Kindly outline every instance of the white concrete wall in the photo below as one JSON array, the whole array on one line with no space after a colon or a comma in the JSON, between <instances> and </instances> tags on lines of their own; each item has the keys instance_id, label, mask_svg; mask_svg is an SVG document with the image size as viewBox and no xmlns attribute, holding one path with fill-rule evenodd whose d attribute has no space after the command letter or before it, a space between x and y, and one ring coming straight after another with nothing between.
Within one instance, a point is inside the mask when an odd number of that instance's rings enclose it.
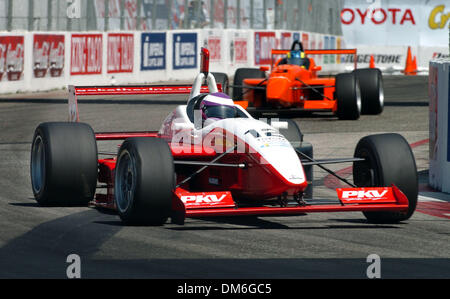
<instances>
[{"instance_id":1,"label":"white concrete wall","mask_svg":"<svg viewBox=\"0 0 450 299\"><path fill-rule=\"evenodd\" d=\"M172 81L191 81L199 71L200 63L200 48L208 45L214 58L211 62L210 72L223 72L232 77L236 69L243 67L259 67L255 62L255 32L271 32L275 34L275 39L274 43L276 48L281 48L292 43L293 39L299 37L303 39L307 48L324 49L325 47L332 48L337 48L338 44L344 46L343 42L338 42L342 37L305 32L284 31L276 30L271 31L265 30L215 30L206 29L202 30L162 31L153 31L148 33L166 33L166 44L165 54L166 64L163 70L141 70L141 39L143 32L117 32L117 33L132 34L134 38L134 58L133 71L129 73L108 73L108 34L116 33L90 32L0 32L0 44L3 37L12 36L24 36L24 56L23 73L20 81L8 81L5 74L0 82L0 93L28 92L49 90L66 87L70 85L101 85L124 84L145 84ZM48 75L43 78L36 78L33 73L34 41L34 34L64 35L65 39L64 69L61 77L54 78ZM102 59L101 64L102 68L100 74L79 75L71 75L72 57L72 36L81 34L100 34L102 38ZM173 62L173 50L174 36L181 33L197 34L197 64L196 68L175 69ZM336 72L351 68L352 64L344 64L337 62L323 64L324 71ZM317 57L316 62L321 65L326 60L322 57ZM244 43L247 48L240 48ZM218 50L221 55L216 55ZM326 40L331 42L326 44Z\"/></svg>"},{"instance_id":2,"label":"white concrete wall","mask_svg":"<svg viewBox=\"0 0 450 299\"><path fill-rule=\"evenodd\" d=\"M450 131L449 113L450 87L450 60L434 60L430 62L430 82L429 86L430 102L430 165L429 182L432 187L443 192L450 193L450 141L449 135Z\"/></svg>"}]
</instances>

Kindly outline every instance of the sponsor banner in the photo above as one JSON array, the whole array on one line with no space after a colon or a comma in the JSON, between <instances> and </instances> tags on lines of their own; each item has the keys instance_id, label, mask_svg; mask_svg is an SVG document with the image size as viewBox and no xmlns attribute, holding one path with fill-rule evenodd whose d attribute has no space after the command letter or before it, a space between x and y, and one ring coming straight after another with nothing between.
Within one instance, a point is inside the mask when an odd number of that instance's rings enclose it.
<instances>
[{"instance_id":1,"label":"sponsor banner","mask_svg":"<svg viewBox=\"0 0 450 299\"><path fill-rule=\"evenodd\" d=\"M384 1L378 0L369 2L357 0L346 0L343 8L341 12L341 20L344 36L347 42L352 46L361 45L391 45L395 46L399 45L412 46L448 46L448 25L450 21L450 4L440 0L409 0L407 3L402 0L396 0Z\"/></svg>"},{"instance_id":2,"label":"sponsor banner","mask_svg":"<svg viewBox=\"0 0 450 299\"><path fill-rule=\"evenodd\" d=\"M401 46L385 47L381 47L359 46L357 49L357 62L359 68L369 66L372 54L374 56L375 66L378 68L385 69L400 70L405 68L408 47ZM340 63L352 65L354 62L354 55L340 55ZM413 56L418 54L415 48L413 48L412 51Z\"/></svg>"},{"instance_id":3,"label":"sponsor banner","mask_svg":"<svg viewBox=\"0 0 450 299\"><path fill-rule=\"evenodd\" d=\"M107 73L129 73L133 72L134 60L134 34L121 34L109 33L107 39Z\"/></svg>"},{"instance_id":4,"label":"sponsor banner","mask_svg":"<svg viewBox=\"0 0 450 299\"><path fill-rule=\"evenodd\" d=\"M43 34L33 34L33 74L35 78L56 77L61 77L64 69L65 49L65 35Z\"/></svg>"},{"instance_id":5,"label":"sponsor banner","mask_svg":"<svg viewBox=\"0 0 450 299\"><path fill-rule=\"evenodd\" d=\"M177 33L173 35L173 70L188 69L197 68L198 63L197 42L197 33Z\"/></svg>"},{"instance_id":6,"label":"sponsor banner","mask_svg":"<svg viewBox=\"0 0 450 299\"><path fill-rule=\"evenodd\" d=\"M292 33L288 32L282 32L281 34L281 38L280 43L281 49L290 49L294 40L293 41L293 37Z\"/></svg>"},{"instance_id":7,"label":"sponsor banner","mask_svg":"<svg viewBox=\"0 0 450 299\"><path fill-rule=\"evenodd\" d=\"M243 64L249 64L249 41L250 35L248 31L230 31L229 34L229 60L232 65Z\"/></svg>"},{"instance_id":8,"label":"sponsor banner","mask_svg":"<svg viewBox=\"0 0 450 299\"><path fill-rule=\"evenodd\" d=\"M187 209L196 209L219 208L230 208L235 207L234 201L230 192L225 192L203 193L196 193L178 192L177 195L184 204Z\"/></svg>"},{"instance_id":9,"label":"sponsor banner","mask_svg":"<svg viewBox=\"0 0 450 299\"><path fill-rule=\"evenodd\" d=\"M331 49L335 49L337 48L336 43L336 37L334 36L325 36L324 39L324 49L328 50ZM324 55L323 59L323 63L326 64L335 64L336 62L336 55Z\"/></svg>"},{"instance_id":10,"label":"sponsor banner","mask_svg":"<svg viewBox=\"0 0 450 299\"><path fill-rule=\"evenodd\" d=\"M141 44L141 71L154 70L166 70L166 33L142 33Z\"/></svg>"},{"instance_id":11,"label":"sponsor banner","mask_svg":"<svg viewBox=\"0 0 450 299\"><path fill-rule=\"evenodd\" d=\"M377 188L352 188L342 189L340 188L336 190L339 198L343 204L360 204L383 203L385 204L390 203L396 203L396 199L393 192L393 189L389 187Z\"/></svg>"},{"instance_id":12,"label":"sponsor banner","mask_svg":"<svg viewBox=\"0 0 450 299\"><path fill-rule=\"evenodd\" d=\"M310 49L312 49L312 47L310 47L309 40L309 34L307 33L302 33L301 38L302 43L305 50Z\"/></svg>"},{"instance_id":13,"label":"sponsor banner","mask_svg":"<svg viewBox=\"0 0 450 299\"><path fill-rule=\"evenodd\" d=\"M255 32L255 65L270 65L272 62L272 58L271 53L272 49L277 49L277 40L275 32Z\"/></svg>"},{"instance_id":14,"label":"sponsor banner","mask_svg":"<svg viewBox=\"0 0 450 299\"><path fill-rule=\"evenodd\" d=\"M210 53L210 61L214 63L215 62L222 62L223 60L222 54L222 50L224 46L223 37L222 39L223 32L211 30L206 32L205 33L203 37L203 47L209 49Z\"/></svg>"},{"instance_id":15,"label":"sponsor banner","mask_svg":"<svg viewBox=\"0 0 450 299\"><path fill-rule=\"evenodd\" d=\"M103 34L73 34L71 38L71 67L70 71L71 75L85 75L102 74L102 65L103 59L102 55L103 47Z\"/></svg>"},{"instance_id":16,"label":"sponsor banner","mask_svg":"<svg viewBox=\"0 0 450 299\"><path fill-rule=\"evenodd\" d=\"M0 36L0 81L17 81L22 79L23 75L24 65L24 36Z\"/></svg>"}]
</instances>

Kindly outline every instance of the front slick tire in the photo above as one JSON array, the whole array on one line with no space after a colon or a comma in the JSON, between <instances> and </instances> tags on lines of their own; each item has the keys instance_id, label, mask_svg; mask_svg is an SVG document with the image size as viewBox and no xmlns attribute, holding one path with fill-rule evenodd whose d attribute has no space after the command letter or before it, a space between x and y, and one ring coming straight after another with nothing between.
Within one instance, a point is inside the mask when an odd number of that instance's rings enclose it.
<instances>
[{"instance_id":1,"label":"front slick tire","mask_svg":"<svg viewBox=\"0 0 450 299\"><path fill-rule=\"evenodd\" d=\"M393 184L397 186L407 197L409 202L409 208L406 213L392 212L365 212L364 214L370 223L397 223L409 219L413 214L416 208L418 197L418 177L415 159L410 146L402 136L397 134L382 134L378 135L368 136L362 139L357 146L355 152L355 157L360 158L366 158L365 162L355 162L353 168L354 182L359 187L389 187Z\"/></svg>"},{"instance_id":2,"label":"front slick tire","mask_svg":"<svg viewBox=\"0 0 450 299\"><path fill-rule=\"evenodd\" d=\"M174 163L170 148L166 142L160 139L152 138L132 138L125 141L120 149L117 162L115 180L115 199L119 215L122 221L127 225L146 225L159 226L165 224L171 213L171 206L174 186L175 184L174 177Z\"/></svg>"}]
</instances>

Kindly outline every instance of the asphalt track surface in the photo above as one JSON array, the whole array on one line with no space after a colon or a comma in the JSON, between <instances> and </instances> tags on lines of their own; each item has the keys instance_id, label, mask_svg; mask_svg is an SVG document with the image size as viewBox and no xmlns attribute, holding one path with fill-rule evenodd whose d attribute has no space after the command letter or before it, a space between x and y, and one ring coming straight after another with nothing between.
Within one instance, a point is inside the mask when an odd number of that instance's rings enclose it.
<instances>
[{"instance_id":1,"label":"asphalt track surface","mask_svg":"<svg viewBox=\"0 0 450 299\"><path fill-rule=\"evenodd\" d=\"M124 227L116 215L89 208L41 208L34 201L29 177L30 145L35 128L39 123L49 121L65 121L67 117L66 94L62 92L1 96L0 104L0 278L66 278L67 255L78 254L81 258L82 278L230 278L366 278L367 258L371 253L381 256L382 278L450 278L450 212L448 199L440 197L439 208L427 205L440 195L426 189L428 162L428 93L426 77L385 77L386 109L381 116L364 116L358 121L340 121L327 115L302 116L292 115L305 133L305 139L315 144L315 158L338 158L352 156L357 141L365 135L384 132L401 133L413 146L421 179L422 189L418 212L409 220L397 225L369 225L361 213L331 213L289 217L236 217L204 219L188 219L184 226L169 224L162 227ZM83 100L80 106L81 120L91 124L95 131L157 130L167 114L186 100L184 96L147 98L138 97L131 100L115 98ZM318 169L315 173L316 195L321 197L334 196L333 181ZM350 165L339 165L332 167L348 177Z\"/></svg>"}]
</instances>

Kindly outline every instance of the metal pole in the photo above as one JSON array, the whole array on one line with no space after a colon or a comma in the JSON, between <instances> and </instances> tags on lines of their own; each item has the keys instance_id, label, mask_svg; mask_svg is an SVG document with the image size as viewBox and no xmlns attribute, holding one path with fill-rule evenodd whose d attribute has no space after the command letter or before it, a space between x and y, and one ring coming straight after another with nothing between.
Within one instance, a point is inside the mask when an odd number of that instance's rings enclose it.
<instances>
[{"instance_id":1,"label":"metal pole","mask_svg":"<svg viewBox=\"0 0 450 299\"><path fill-rule=\"evenodd\" d=\"M224 0L224 29L227 29L228 25L228 0Z\"/></svg>"},{"instance_id":2,"label":"metal pole","mask_svg":"<svg viewBox=\"0 0 450 299\"><path fill-rule=\"evenodd\" d=\"M32 0L28 0L28 29L29 31L33 31L34 23L33 25L34 15L34 1Z\"/></svg>"},{"instance_id":3,"label":"metal pole","mask_svg":"<svg viewBox=\"0 0 450 299\"><path fill-rule=\"evenodd\" d=\"M104 30L106 33L109 29L109 1L105 1L105 5L104 20Z\"/></svg>"},{"instance_id":4,"label":"metal pole","mask_svg":"<svg viewBox=\"0 0 450 299\"><path fill-rule=\"evenodd\" d=\"M67 22L66 25L66 31L72 31L72 18L69 18L67 15L66 17ZM70 3L68 2L67 1L65 10L67 13L67 9L69 8Z\"/></svg>"},{"instance_id":5,"label":"metal pole","mask_svg":"<svg viewBox=\"0 0 450 299\"><path fill-rule=\"evenodd\" d=\"M215 24L215 11L214 0L210 0L209 3L210 1L210 26L208 27L213 28L214 28Z\"/></svg>"},{"instance_id":6,"label":"metal pole","mask_svg":"<svg viewBox=\"0 0 450 299\"><path fill-rule=\"evenodd\" d=\"M267 0L263 0L263 28L266 29L267 29Z\"/></svg>"},{"instance_id":7,"label":"metal pole","mask_svg":"<svg viewBox=\"0 0 450 299\"><path fill-rule=\"evenodd\" d=\"M47 0L47 31L51 31L52 29L52 22L53 18L52 15L52 0Z\"/></svg>"},{"instance_id":8,"label":"metal pole","mask_svg":"<svg viewBox=\"0 0 450 299\"><path fill-rule=\"evenodd\" d=\"M171 17L173 4L173 0L168 0L168 7L167 20L168 24L167 28L170 29L174 29L172 25Z\"/></svg>"},{"instance_id":9,"label":"metal pole","mask_svg":"<svg viewBox=\"0 0 450 299\"><path fill-rule=\"evenodd\" d=\"M250 0L250 22L249 22L251 30L252 29L254 29L254 0Z\"/></svg>"},{"instance_id":10,"label":"metal pole","mask_svg":"<svg viewBox=\"0 0 450 299\"><path fill-rule=\"evenodd\" d=\"M13 2L12 0L8 0L7 5L8 5L7 12L8 10L7 17L7 31L12 31L12 18L13 6Z\"/></svg>"},{"instance_id":11,"label":"metal pole","mask_svg":"<svg viewBox=\"0 0 450 299\"><path fill-rule=\"evenodd\" d=\"M280 29L279 26L279 10L280 6L277 0L275 0L274 11L274 29Z\"/></svg>"},{"instance_id":12,"label":"metal pole","mask_svg":"<svg viewBox=\"0 0 450 299\"><path fill-rule=\"evenodd\" d=\"M137 9L136 26L135 30L141 30L142 14L142 0L137 0Z\"/></svg>"},{"instance_id":13,"label":"metal pole","mask_svg":"<svg viewBox=\"0 0 450 299\"><path fill-rule=\"evenodd\" d=\"M241 1L239 0L237 0L237 29L240 29L241 27Z\"/></svg>"},{"instance_id":14,"label":"metal pole","mask_svg":"<svg viewBox=\"0 0 450 299\"><path fill-rule=\"evenodd\" d=\"M157 7L157 1L155 0L153 0L152 13L151 12L152 16L151 14L152 21L151 19L152 28L151 29L155 30L156 28L156 23Z\"/></svg>"},{"instance_id":15,"label":"metal pole","mask_svg":"<svg viewBox=\"0 0 450 299\"><path fill-rule=\"evenodd\" d=\"M202 20L201 16L202 12L202 0L198 0L196 1L197 5L195 13L197 22L196 23L196 28L202 28Z\"/></svg>"},{"instance_id":16,"label":"metal pole","mask_svg":"<svg viewBox=\"0 0 450 299\"><path fill-rule=\"evenodd\" d=\"M189 14L189 5L188 0L184 0L184 14L183 25L183 29L189 29L190 25Z\"/></svg>"},{"instance_id":17,"label":"metal pole","mask_svg":"<svg viewBox=\"0 0 450 299\"><path fill-rule=\"evenodd\" d=\"M120 9L120 30L122 30L123 31L125 27L125 21L124 17L125 9L125 0L121 0L119 1Z\"/></svg>"}]
</instances>

